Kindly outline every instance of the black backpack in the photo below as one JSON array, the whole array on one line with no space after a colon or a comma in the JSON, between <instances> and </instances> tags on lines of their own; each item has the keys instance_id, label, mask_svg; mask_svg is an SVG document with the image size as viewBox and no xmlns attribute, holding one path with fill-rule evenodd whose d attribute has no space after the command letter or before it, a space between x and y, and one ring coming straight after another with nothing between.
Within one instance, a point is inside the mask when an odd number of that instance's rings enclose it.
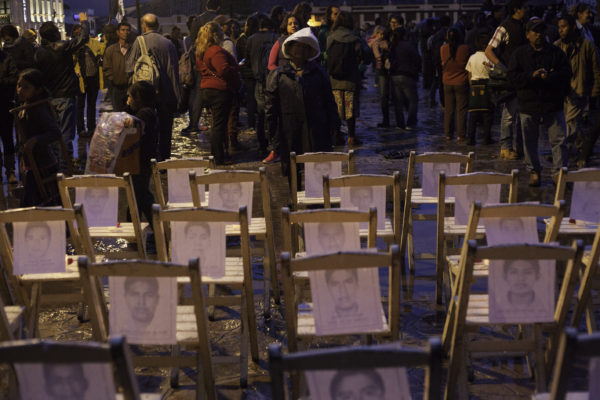
<instances>
[{"instance_id":1,"label":"black backpack","mask_svg":"<svg viewBox=\"0 0 600 400\"><path fill-rule=\"evenodd\" d=\"M265 84L268 73L269 73L268 66L270 52L274 44L277 40L277 34L273 33L270 40L266 40L262 42L259 51L258 76L256 77L257 81Z\"/></svg>"},{"instance_id":2,"label":"black backpack","mask_svg":"<svg viewBox=\"0 0 600 400\"><path fill-rule=\"evenodd\" d=\"M355 48L356 44L356 41L350 42L345 42L333 41L327 50L327 73L333 78L337 80L353 81L356 77L356 72L359 62L359 58Z\"/></svg>"}]
</instances>

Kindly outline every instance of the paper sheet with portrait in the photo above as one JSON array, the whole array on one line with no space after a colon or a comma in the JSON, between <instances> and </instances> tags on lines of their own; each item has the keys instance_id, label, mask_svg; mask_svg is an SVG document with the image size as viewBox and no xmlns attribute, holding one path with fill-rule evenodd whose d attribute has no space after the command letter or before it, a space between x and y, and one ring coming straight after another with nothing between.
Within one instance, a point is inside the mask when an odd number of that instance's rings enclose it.
<instances>
[{"instance_id":1,"label":"paper sheet with portrait","mask_svg":"<svg viewBox=\"0 0 600 400\"><path fill-rule=\"evenodd\" d=\"M364 212L368 212L370 207L376 207L377 211L377 229L385 229L386 205L386 186L360 186L358 187L341 187L341 208L343 209L358 210ZM368 223L361 223L361 228L368 228Z\"/></svg>"},{"instance_id":2,"label":"paper sheet with portrait","mask_svg":"<svg viewBox=\"0 0 600 400\"><path fill-rule=\"evenodd\" d=\"M87 219L88 227L112 227L117 226L118 220L118 187L76 187L75 194L76 203L83 203L83 208Z\"/></svg>"},{"instance_id":3,"label":"paper sheet with portrait","mask_svg":"<svg viewBox=\"0 0 600 400\"><path fill-rule=\"evenodd\" d=\"M116 392L111 365L106 363L66 363L62 364L56 363L18 363L14 365L19 384L20 400L37 400L41 399L52 400L114 400Z\"/></svg>"},{"instance_id":4,"label":"paper sheet with portrait","mask_svg":"<svg viewBox=\"0 0 600 400\"><path fill-rule=\"evenodd\" d=\"M51 221L43 222L13 222L13 273L16 275L24 274L49 273L54 273L65 272L66 230L64 221Z\"/></svg>"},{"instance_id":5,"label":"paper sheet with portrait","mask_svg":"<svg viewBox=\"0 0 600 400\"><path fill-rule=\"evenodd\" d=\"M150 344L163 345L176 344L177 285L176 278L136 276L109 276L110 311L109 316L110 335L126 335L128 343L137 344Z\"/></svg>"},{"instance_id":6,"label":"paper sheet with portrait","mask_svg":"<svg viewBox=\"0 0 600 400\"><path fill-rule=\"evenodd\" d=\"M406 368L378 368L362 370L325 370L305 371L306 378L311 400L361 399L396 400L411 400L410 389Z\"/></svg>"},{"instance_id":7,"label":"paper sheet with portrait","mask_svg":"<svg viewBox=\"0 0 600 400\"><path fill-rule=\"evenodd\" d=\"M236 182L232 183L214 184L209 185L209 193L208 208L221 209L238 212L241 206L247 206L248 221L249 225L251 223L253 192L253 182Z\"/></svg>"},{"instance_id":8,"label":"paper sheet with portrait","mask_svg":"<svg viewBox=\"0 0 600 400\"><path fill-rule=\"evenodd\" d=\"M360 235L358 223L304 223L304 237L307 256L331 253L341 251L349 251L360 250Z\"/></svg>"},{"instance_id":9,"label":"paper sheet with portrait","mask_svg":"<svg viewBox=\"0 0 600 400\"><path fill-rule=\"evenodd\" d=\"M171 204L192 203L192 198L189 177L189 171L194 170L197 176L203 175L205 171L204 168L173 168L167 169L168 195L168 203ZM197 185L198 192L201 202L205 202L205 185Z\"/></svg>"},{"instance_id":10,"label":"paper sheet with portrait","mask_svg":"<svg viewBox=\"0 0 600 400\"><path fill-rule=\"evenodd\" d=\"M491 260L489 270L489 315L490 323L519 323L552 322L554 317L555 299L555 260Z\"/></svg>"},{"instance_id":11,"label":"paper sheet with portrait","mask_svg":"<svg viewBox=\"0 0 600 400\"><path fill-rule=\"evenodd\" d=\"M574 182L569 217L576 220L583 221L592 224L598 224L600 221L600 182L594 181L586 181L582 182Z\"/></svg>"},{"instance_id":12,"label":"paper sheet with portrait","mask_svg":"<svg viewBox=\"0 0 600 400\"><path fill-rule=\"evenodd\" d=\"M491 246L507 244L534 244L539 243L539 237L537 227L537 222L536 217L516 217L514 218L482 218L479 223L485 227L487 245Z\"/></svg>"},{"instance_id":13,"label":"paper sheet with portrait","mask_svg":"<svg viewBox=\"0 0 600 400\"><path fill-rule=\"evenodd\" d=\"M454 216L456 225L467 225L472 204L476 201L480 202L483 205L496 204L500 203L500 198L501 184L482 185L456 185L448 186L454 188L455 202L455 211Z\"/></svg>"},{"instance_id":14,"label":"paper sheet with portrait","mask_svg":"<svg viewBox=\"0 0 600 400\"><path fill-rule=\"evenodd\" d=\"M460 163L422 163L422 192L423 196L432 197L437 197L439 178L439 172L444 171L447 176L454 176L460 174ZM446 197L454 196L454 187L451 186L446 189Z\"/></svg>"},{"instance_id":15,"label":"paper sheet with portrait","mask_svg":"<svg viewBox=\"0 0 600 400\"><path fill-rule=\"evenodd\" d=\"M225 276L226 243L225 230L225 223L221 222L179 221L173 221L171 224L171 259L174 263L187 265L191 258L199 258L200 262L200 268L203 276L214 278L220 278Z\"/></svg>"},{"instance_id":16,"label":"paper sheet with portrait","mask_svg":"<svg viewBox=\"0 0 600 400\"><path fill-rule=\"evenodd\" d=\"M331 178L340 177L342 174L342 161L336 161L334 162L309 162L305 163L305 193L306 197L314 198L317 197L323 197L323 176L327 175ZM340 196L340 192L339 188L332 188L330 192L331 196L338 197Z\"/></svg>"}]
</instances>

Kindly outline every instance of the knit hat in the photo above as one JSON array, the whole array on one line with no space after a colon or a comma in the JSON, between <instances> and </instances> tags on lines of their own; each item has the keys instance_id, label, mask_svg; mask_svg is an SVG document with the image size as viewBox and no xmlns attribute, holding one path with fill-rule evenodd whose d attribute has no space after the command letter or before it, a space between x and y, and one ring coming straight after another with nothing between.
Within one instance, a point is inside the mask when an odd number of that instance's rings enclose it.
<instances>
[{"instance_id":1,"label":"knit hat","mask_svg":"<svg viewBox=\"0 0 600 400\"><path fill-rule=\"evenodd\" d=\"M318 41L316 37L312 32L310 28L307 27L300 30L291 35L284 41L283 46L283 55L287 58L289 58L287 51L288 44L295 41L303 43L311 47L314 51L314 55L309 57L309 61L316 59L320 54L320 49Z\"/></svg>"}]
</instances>

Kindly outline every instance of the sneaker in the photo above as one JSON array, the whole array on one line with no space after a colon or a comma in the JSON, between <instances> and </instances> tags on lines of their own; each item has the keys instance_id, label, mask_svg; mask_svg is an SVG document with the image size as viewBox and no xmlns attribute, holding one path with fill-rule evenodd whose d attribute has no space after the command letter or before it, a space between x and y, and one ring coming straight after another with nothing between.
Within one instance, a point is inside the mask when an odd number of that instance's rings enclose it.
<instances>
[{"instance_id":1,"label":"sneaker","mask_svg":"<svg viewBox=\"0 0 600 400\"><path fill-rule=\"evenodd\" d=\"M533 187L537 187L541 186L541 182L539 173L534 171L530 173L529 186Z\"/></svg>"},{"instance_id":2,"label":"sneaker","mask_svg":"<svg viewBox=\"0 0 600 400\"><path fill-rule=\"evenodd\" d=\"M501 159L510 160L514 160L518 159L518 154L512 150L508 149L501 149L500 156L499 158Z\"/></svg>"},{"instance_id":3,"label":"sneaker","mask_svg":"<svg viewBox=\"0 0 600 400\"><path fill-rule=\"evenodd\" d=\"M268 156L264 159L263 158L262 163L269 164L267 163L272 163L280 161L280 156L273 151L271 151Z\"/></svg>"},{"instance_id":4,"label":"sneaker","mask_svg":"<svg viewBox=\"0 0 600 400\"><path fill-rule=\"evenodd\" d=\"M8 175L8 183L10 184L14 184L18 183L18 180L14 172L12 170Z\"/></svg>"}]
</instances>

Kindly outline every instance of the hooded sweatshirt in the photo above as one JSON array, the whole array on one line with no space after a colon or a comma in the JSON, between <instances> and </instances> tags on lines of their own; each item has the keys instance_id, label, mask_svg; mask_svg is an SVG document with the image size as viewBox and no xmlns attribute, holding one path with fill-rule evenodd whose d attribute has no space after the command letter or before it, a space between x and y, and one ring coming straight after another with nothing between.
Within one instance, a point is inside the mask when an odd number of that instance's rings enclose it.
<instances>
[{"instance_id":1,"label":"hooded sweatshirt","mask_svg":"<svg viewBox=\"0 0 600 400\"><path fill-rule=\"evenodd\" d=\"M360 38L351 30L344 27L340 27L331 32L327 38L327 48L328 50L334 41L345 43L354 43L355 48L355 52L358 56L354 73L355 79L351 81L344 81L331 78L332 90L344 90L355 91L360 78L359 64L363 57L363 49Z\"/></svg>"}]
</instances>

